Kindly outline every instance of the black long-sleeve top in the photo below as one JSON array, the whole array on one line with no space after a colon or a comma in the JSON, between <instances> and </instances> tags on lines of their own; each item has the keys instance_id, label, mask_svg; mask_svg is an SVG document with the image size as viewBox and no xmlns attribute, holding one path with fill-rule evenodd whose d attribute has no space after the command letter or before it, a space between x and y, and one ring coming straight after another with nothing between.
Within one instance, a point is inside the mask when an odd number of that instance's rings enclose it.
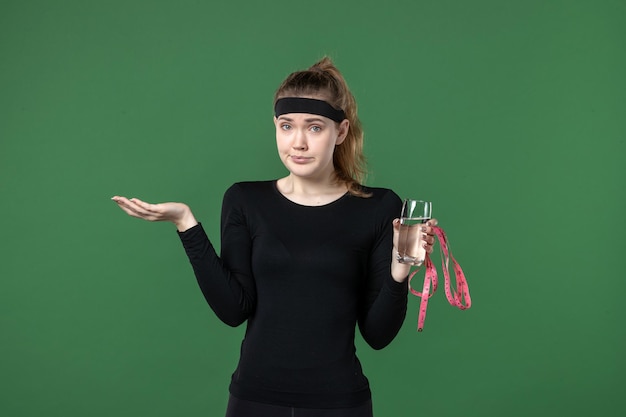
<instances>
[{"instance_id":1,"label":"black long-sleeve top","mask_svg":"<svg viewBox=\"0 0 626 417\"><path fill-rule=\"evenodd\" d=\"M401 201L393 191L381 188L366 188L373 196L364 198L347 194L335 201L321 206L303 206L289 200L278 191L275 181L236 183L224 195L221 222L221 256L217 255L201 224L179 234L203 294L216 315L229 326L236 326L248 320L238 366L232 376L230 391L232 395L247 400L294 407L335 408L357 406L371 397L367 378L363 375L354 344L355 328L357 324L365 340L375 349L381 349L392 341L403 323L407 305L407 285L391 278L392 221L400 213Z\"/></svg>"}]
</instances>

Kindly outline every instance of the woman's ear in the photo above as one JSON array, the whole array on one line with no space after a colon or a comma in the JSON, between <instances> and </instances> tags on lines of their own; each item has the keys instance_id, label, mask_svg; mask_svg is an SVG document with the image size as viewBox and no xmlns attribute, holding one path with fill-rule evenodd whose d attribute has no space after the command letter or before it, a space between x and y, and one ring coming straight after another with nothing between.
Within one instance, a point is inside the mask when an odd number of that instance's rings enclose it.
<instances>
[{"instance_id":1,"label":"woman's ear","mask_svg":"<svg viewBox=\"0 0 626 417\"><path fill-rule=\"evenodd\" d=\"M336 141L336 145L338 145L342 143L345 139L348 133L350 124L348 119L344 119L339 125L338 132L338 136Z\"/></svg>"}]
</instances>

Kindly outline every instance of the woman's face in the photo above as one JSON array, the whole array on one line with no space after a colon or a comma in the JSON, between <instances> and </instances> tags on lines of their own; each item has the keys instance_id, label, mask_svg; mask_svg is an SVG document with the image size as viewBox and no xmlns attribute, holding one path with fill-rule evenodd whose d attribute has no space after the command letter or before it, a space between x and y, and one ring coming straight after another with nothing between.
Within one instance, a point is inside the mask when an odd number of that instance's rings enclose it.
<instances>
[{"instance_id":1,"label":"woman's face","mask_svg":"<svg viewBox=\"0 0 626 417\"><path fill-rule=\"evenodd\" d=\"M349 125L348 119L338 124L329 118L313 114L301 113L289 113L274 118L276 130L277 149L281 160L292 175L309 179L326 179L334 172L333 157L335 146L341 144L346 137Z\"/></svg>"}]
</instances>

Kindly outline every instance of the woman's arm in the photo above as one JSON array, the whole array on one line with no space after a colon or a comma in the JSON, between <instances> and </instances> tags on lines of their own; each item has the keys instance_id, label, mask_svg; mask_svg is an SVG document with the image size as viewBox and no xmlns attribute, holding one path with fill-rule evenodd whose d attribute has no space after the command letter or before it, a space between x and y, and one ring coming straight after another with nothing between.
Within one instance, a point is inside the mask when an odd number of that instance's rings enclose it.
<instances>
[{"instance_id":1,"label":"woman's arm","mask_svg":"<svg viewBox=\"0 0 626 417\"><path fill-rule=\"evenodd\" d=\"M362 295L362 306L359 321L359 326L361 333L368 344L375 349L381 349L388 345L395 337L400 329L406 316L408 287L407 281L410 266L398 262L395 257L399 231L399 221L393 217L400 212L401 202L397 195L390 192L381 202L377 221L379 222L377 239L371 251L368 269L367 284ZM432 228L428 227L426 231L426 252L431 253L434 240Z\"/></svg>"},{"instance_id":2,"label":"woman's arm","mask_svg":"<svg viewBox=\"0 0 626 417\"><path fill-rule=\"evenodd\" d=\"M150 204L135 198L129 199L118 196L111 198L130 216L150 221L169 221L176 225L178 233L194 271L199 286L206 300L221 321L231 326L236 326L244 322L254 309L256 302L256 292L249 265L251 243L243 217L239 214L234 200L227 191L223 202L222 225L222 254L228 246L232 261L226 261L217 255L201 224L199 224L188 206L182 203L170 203Z\"/></svg>"},{"instance_id":3,"label":"woman's arm","mask_svg":"<svg viewBox=\"0 0 626 417\"><path fill-rule=\"evenodd\" d=\"M200 224L185 232L178 232L193 268L197 280L204 297L218 317L226 324L230 326L237 326L246 321L256 308L256 288L251 266L252 242L249 232L245 214L242 210L244 196L238 185L234 185L225 192L222 206L221 223L221 253L219 258Z\"/></svg>"}]
</instances>

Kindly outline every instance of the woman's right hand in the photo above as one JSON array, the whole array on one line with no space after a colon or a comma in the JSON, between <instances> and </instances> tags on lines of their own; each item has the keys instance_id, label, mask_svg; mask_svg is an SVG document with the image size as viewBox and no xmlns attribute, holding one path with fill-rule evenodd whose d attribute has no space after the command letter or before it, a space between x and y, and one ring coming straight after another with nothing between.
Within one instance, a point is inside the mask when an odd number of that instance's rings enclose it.
<instances>
[{"instance_id":1,"label":"woman's right hand","mask_svg":"<svg viewBox=\"0 0 626 417\"><path fill-rule=\"evenodd\" d=\"M118 206L130 216L150 221L168 221L174 223L179 231L182 232L198 224L193 214L188 206L182 203L171 202L156 204L151 204L140 200L136 198L129 199L121 196L115 196L111 199L118 204Z\"/></svg>"}]
</instances>

